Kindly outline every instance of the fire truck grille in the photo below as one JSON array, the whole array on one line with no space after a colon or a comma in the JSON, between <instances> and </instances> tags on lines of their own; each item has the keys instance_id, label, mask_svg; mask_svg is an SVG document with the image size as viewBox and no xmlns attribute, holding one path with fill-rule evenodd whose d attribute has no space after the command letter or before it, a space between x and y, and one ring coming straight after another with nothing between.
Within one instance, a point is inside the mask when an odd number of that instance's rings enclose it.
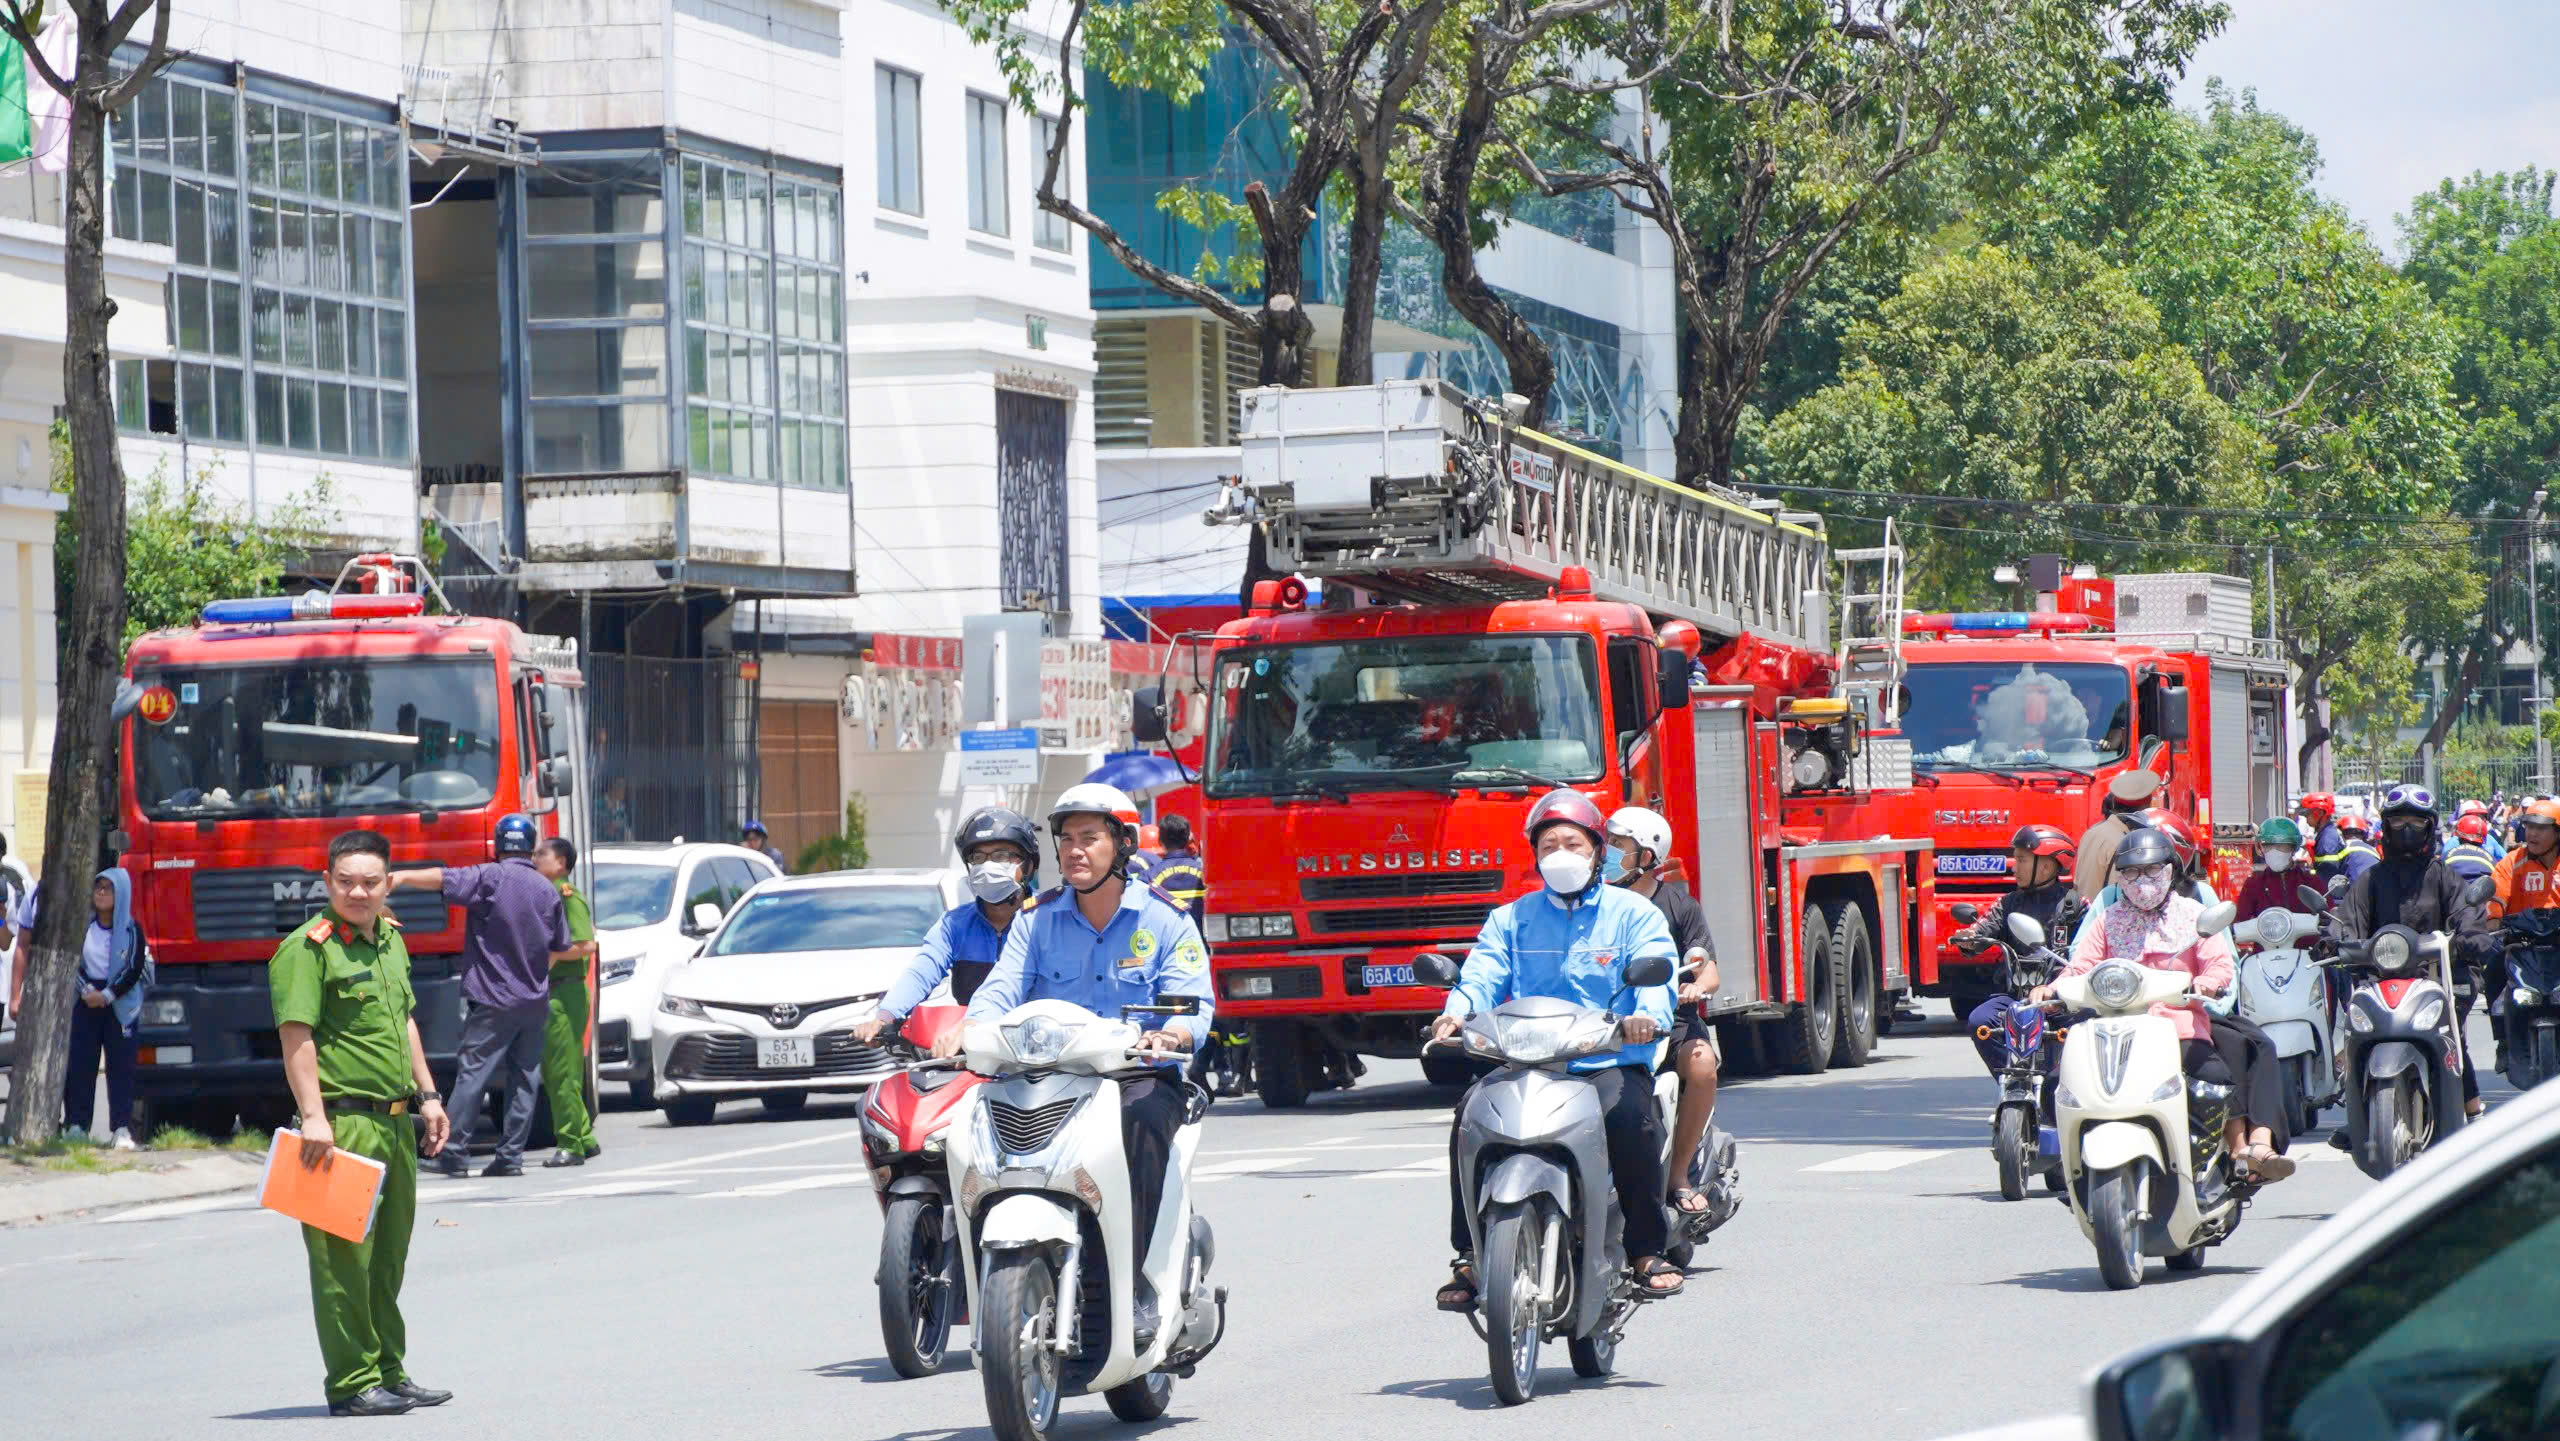
<instances>
[{"instance_id":1,"label":"fire truck grille","mask_svg":"<svg viewBox=\"0 0 2560 1441\"><path fill-rule=\"evenodd\" d=\"M193 922L197 940L273 940L321 913L327 903L320 873L290 868L254 868L230 870L197 869L192 876ZM405 932L412 936L443 932L450 914L440 894L428 891L400 890L391 893L391 909Z\"/></svg>"},{"instance_id":2,"label":"fire truck grille","mask_svg":"<svg viewBox=\"0 0 2560 1441\"><path fill-rule=\"evenodd\" d=\"M1482 903L1388 908L1321 910L1310 913L1311 931L1318 935L1360 934L1364 933L1459 930L1471 933L1480 929L1494 907Z\"/></svg>"},{"instance_id":3,"label":"fire truck grille","mask_svg":"<svg viewBox=\"0 0 2560 1441\"><path fill-rule=\"evenodd\" d=\"M1455 872L1415 872L1301 879L1300 886L1302 898L1311 902L1422 897L1442 895L1496 894L1502 889L1503 873L1498 870Z\"/></svg>"},{"instance_id":4,"label":"fire truck grille","mask_svg":"<svg viewBox=\"0 0 2560 1441\"><path fill-rule=\"evenodd\" d=\"M814 1063L811 1067L771 1068L759 1066L755 1038L736 1034L690 1035L679 1038L669 1056L666 1073L673 1078L719 1081L836 1079L891 1074L896 1068L884 1049L859 1043L849 1030L836 1030L815 1036Z\"/></svg>"}]
</instances>

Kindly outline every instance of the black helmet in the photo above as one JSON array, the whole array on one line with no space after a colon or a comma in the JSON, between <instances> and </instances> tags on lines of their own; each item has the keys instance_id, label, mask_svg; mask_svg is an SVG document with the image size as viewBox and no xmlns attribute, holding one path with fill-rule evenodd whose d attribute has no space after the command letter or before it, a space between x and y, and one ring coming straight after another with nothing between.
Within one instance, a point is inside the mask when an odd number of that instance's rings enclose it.
<instances>
[{"instance_id":1,"label":"black helmet","mask_svg":"<svg viewBox=\"0 0 2560 1441\"><path fill-rule=\"evenodd\" d=\"M499 820L494 831L494 849L499 856L531 855L539 838L534 824L529 817L521 813L510 813Z\"/></svg>"},{"instance_id":2,"label":"black helmet","mask_svg":"<svg viewBox=\"0 0 2560 1441\"><path fill-rule=\"evenodd\" d=\"M2163 864L2175 865L2177 858L2170 838L2159 830L2146 827L2129 831L2118 843L2110 863L2111 870L2131 869Z\"/></svg>"},{"instance_id":3,"label":"black helmet","mask_svg":"<svg viewBox=\"0 0 2560 1441\"><path fill-rule=\"evenodd\" d=\"M963 821L954 839L954 849L965 864L969 850L981 844L1002 843L1015 847L1027 863L1036 865L1040 854L1038 829L1029 820L1013 810L1000 806L986 806L972 813Z\"/></svg>"}]
</instances>

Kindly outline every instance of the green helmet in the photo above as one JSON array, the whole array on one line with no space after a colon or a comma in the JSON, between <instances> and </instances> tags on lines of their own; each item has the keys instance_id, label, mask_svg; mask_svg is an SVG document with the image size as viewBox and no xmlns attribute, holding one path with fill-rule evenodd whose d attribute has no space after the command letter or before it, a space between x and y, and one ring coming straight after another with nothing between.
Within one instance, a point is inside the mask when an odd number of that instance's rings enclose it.
<instances>
[{"instance_id":1,"label":"green helmet","mask_svg":"<svg viewBox=\"0 0 2560 1441\"><path fill-rule=\"evenodd\" d=\"M2281 847L2299 849L2302 843L2302 836L2299 826L2289 818L2277 817L2262 822L2257 831L2257 843L2264 847Z\"/></svg>"}]
</instances>

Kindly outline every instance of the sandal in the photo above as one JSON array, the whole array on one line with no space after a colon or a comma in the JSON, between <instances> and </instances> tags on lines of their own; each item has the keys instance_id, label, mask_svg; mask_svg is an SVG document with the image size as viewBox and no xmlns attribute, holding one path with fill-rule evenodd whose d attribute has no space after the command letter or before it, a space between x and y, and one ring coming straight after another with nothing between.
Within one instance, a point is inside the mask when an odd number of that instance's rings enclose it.
<instances>
[{"instance_id":1,"label":"sandal","mask_svg":"<svg viewBox=\"0 0 2560 1441\"><path fill-rule=\"evenodd\" d=\"M1662 1299L1677 1296L1685 1289L1685 1272L1658 1255L1637 1263L1631 1268L1636 1282L1636 1294L1642 1299ZM1671 1278L1671 1285L1656 1284L1666 1276Z\"/></svg>"},{"instance_id":2,"label":"sandal","mask_svg":"<svg viewBox=\"0 0 2560 1441\"><path fill-rule=\"evenodd\" d=\"M1451 1262L1452 1280L1440 1288L1435 1297L1437 1308L1442 1311L1462 1313L1475 1311L1478 1303L1478 1287L1473 1271L1471 1258L1461 1256Z\"/></svg>"},{"instance_id":3,"label":"sandal","mask_svg":"<svg viewBox=\"0 0 2560 1441\"><path fill-rule=\"evenodd\" d=\"M1674 1190L1673 1199L1674 1208L1685 1216L1705 1215L1710 1209L1713 1201L1704 1188L1681 1187Z\"/></svg>"},{"instance_id":4,"label":"sandal","mask_svg":"<svg viewBox=\"0 0 2560 1441\"><path fill-rule=\"evenodd\" d=\"M2269 1146L2260 1145L2249 1148L2241 1153L2252 1177L2262 1183L2270 1183L2287 1179L2295 1173L2298 1165L2289 1157L2276 1152Z\"/></svg>"}]
</instances>

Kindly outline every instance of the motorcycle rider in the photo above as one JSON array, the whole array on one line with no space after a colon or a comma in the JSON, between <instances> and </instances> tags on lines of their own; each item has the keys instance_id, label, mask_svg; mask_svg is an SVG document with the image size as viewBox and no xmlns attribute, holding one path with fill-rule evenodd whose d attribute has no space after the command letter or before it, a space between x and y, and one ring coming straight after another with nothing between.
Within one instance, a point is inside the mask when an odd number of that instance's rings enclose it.
<instances>
[{"instance_id":1,"label":"motorcycle rider","mask_svg":"<svg viewBox=\"0 0 2560 1441\"><path fill-rule=\"evenodd\" d=\"M2068 946L2084 905L2069 881L2076 863L2076 847L2065 833L2050 825L2032 824L2015 831L2010 846L2015 889L1996 900L1972 924L1955 933L1951 943L1969 955L1978 954L2009 938L2007 919L2014 914L2026 914L2043 926L2052 945L2060 949ZM2006 1042L2001 1038L2008 1014L2016 1003L2007 981L1966 1018L1966 1025L1987 1068L1997 1076L2006 1058Z\"/></svg>"},{"instance_id":2,"label":"motorcycle rider","mask_svg":"<svg viewBox=\"0 0 2560 1441\"><path fill-rule=\"evenodd\" d=\"M1672 1203L1687 1213L1703 1212L1711 1204L1707 1192L1687 1186L1687 1158L1694 1157L1711 1121L1719 1072L1704 1003L1721 987L1712 940L1699 902L1684 888L1663 878L1661 871L1671 860L1672 830L1667 820L1649 808L1627 806L1609 815L1602 879L1651 900L1661 912L1681 954L1677 972L1695 972L1678 984L1676 1026L1671 1039L1671 1059L1681 1077L1682 1089L1670 1153L1679 1169L1673 1177Z\"/></svg>"},{"instance_id":3,"label":"motorcycle rider","mask_svg":"<svg viewBox=\"0 0 2560 1441\"><path fill-rule=\"evenodd\" d=\"M1524 828L1543 882L1541 889L1497 908L1488 918L1429 1036L1443 1042L1459 1034L1466 1016L1518 997L1550 996L1625 1013L1619 1032L1625 1048L1573 1061L1569 1070L1595 1087L1606 1128L1609 1163L1623 1214L1623 1241L1638 1288L1654 1298L1677 1295L1686 1283L1682 1273L1660 1256L1669 1239L1662 1142L1651 1093L1658 1039L1673 1022L1674 995L1669 984L1630 990L1621 979L1628 964L1650 956L1677 961L1677 945L1660 910L1642 897L1601 881L1600 854L1606 842L1606 823L1595 802L1578 791L1549 791L1531 808ZM1465 1311L1475 1307L1478 1288L1456 1162L1457 1118L1451 1127L1452 1278L1435 1296L1440 1310Z\"/></svg>"},{"instance_id":4,"label":"motorcycle rider","mask_svg":"<svg viewBox=\"0 0 2560 1441\"><path fill-rule=\"evenodd\" d=\"M2294 893L2305 881L2307 873L2296 866L2302 842L2301 828L2289 818L2275 817L2260 823L2256 837L2261 865L2243 885L2235 902L2237 911L2236 924L2245 924L2263 911L2271 909L2294 910L2300 905Z\"/></svg>"},{"instance_id":5,"label":"motorcycle rider","mask_svg":"<svg viewBox=\"0 0 2560 1441\"><path fill-rule=\"evenodd\" d=\"M2522 846L2509 852L2492 870L2498 893L2487 903L2487 920L2493 923L2522 910L2560 908L2560 803L2540 801L2528 803L2518 815ZM2507 981L2502 947L2484 983L2484 994L2503 995ZM2505 1070L2505 1027L2495 1027L2498 1049L2496 1069Z\"/></svg>"},{"instance_id":6,"label":"motorcycle rider","mask_svg":"<svg viewBox=\"0 0 2560 1441\"><path fill-rule=\"evenodd\" d=\"M2302 797L2299 804L2304 827L2310 836L2312 845L2312 869L2317 878L2314 885L2324 887L2331 878L2341 873L2345 840L2344 834L2336 824L2336 799L2330 792L2309 792Z\"/></svg>"},{"instance_id":7,"label":"motorcycle rider","mask_svg":"<svg viewBox=\"0 0 2560 1441\"><path fill-rule=\"evenodd\" d=\"M870 1045L889 1024L903 1020L949 976L955 1002L968 1004L1000 955L1010 927L1038 870L1038 831L1028 819L1003 806L985 806L969 814L955 834L953 845L967 871L972 900L952 909L929 930L915 956L878 1003L873 1015L853 1028L855 1040Z\"/></svg>"},{"instance_id":8,"label":"motorcycle rider","mask_svg":"<svg viewBox=\"0 0 2560 1441\"><path fill-rule=\"evenodd\" d=\"M2437 854L2438 820L2431 791L2420 785L2404 784L2389 788L2381 810L2384 848L2380 859L2360 872L2336 912L2343 939L2366 940L2383 925L2400 924L2420 933L2453 932L2452 964L2458 977L2470 966L2497 969L2498 947L2482 909L2463 904L2460 894L2465 884ZM2470 1000L2458 1000L2454 1035L2462 1057L2462 1081L2466 1115L2477 1116L2483 1108L2465 1034Z\"/></svg>"},{"instance_id":9,"label":"motorcycle rider","mask_svg":"<svg viewBox=\"0 0 2560 1441\"><path fill-rule=\"evenodd\" d=\"M1138 846L1139 812L1126 795L1108 784L1080 783L1065 790L1047 813L1063 883L1026 902L1020 922L1008 928L1002 953L968 1005L969 1022L993 1022L1029 1000L1056 999L1083 1007L1106 1019L1119 1019L1123 1005L1153 1005L1163 994L1196 998L1196 1015L1159 1017L1161 1028L1144 1030L1135 1046L1168 1056L1149 1076L1120 1080L1122 1139L1127 1157L1135 1257L1144 1258L1152 1241L1173 1141L1187 1105L1177 1059L1206 1036L1214 1015L1206 947L1188 913L1154 888L1129 880L1128 863ZM1151 1342L1158 1325L1158 1300L1142 1272L1138 1277L1131 1333L1141 1347ZM934 1054L946 1057L960 1052L964 1032L956 1026L936 1039Z\"/></svg>"},{"instance_id":10,"label":"motorcycle rider","mask_svg":"<svg viewBox=\"0 0 2560 1441\"><path fill-rule=\"evenodd\" d=\"M2382 859L2382 853L2373 844L2373 823L2360 814L2351 813L2339 819L2336 826L2343 838L2339 854L2337 874L2342 875L2351 883L2358 881Z\"/></svg>"},{"instance_id":11,"label":"motorcycle rider","mask_svg":"<svg viewBox=\"0 0 2560 1441\"><path fill-rule=\"evenodd\" d=\"M2150 1012L2173 1022L2182 1040L2182 1067L2188 1075L2216 1084L2233 1084L2248 1071L2241 1034L2210 1019L2201 999L2228 991L2235 977L2235 957L2227 933L2203 937L2197 929L2205 904L2175 890L2175 857L2168 836L2147 827L2127 835L2114 855L2112 874L2121 896L2082 925L2064 976L2085 975L2110 958L2122 958L2153 969L2188 971L2194 978L2194 994L2181 1002L2155 1004ZM2291 1176L2297 1164L2276 1150L2268 1127L2251 1125L2247 1117L2276 1114L2275 1104L2263 1110L2234 1107L2224 1138L2235 1163L2247 1166L2260 1181L2271 1182ZM2054 987L2047 983L2030 994L2039 1005L2053 999Z\"/></svg>"},{"instance_id":12,"label":"motorcycle rider","mask_svg":"<svg viewBox=\"0 0 2560 1441\"><path fill-rule=\"evenodd\" d=\"M2457 816L2451 837L2442 854L2445 863L2466 883L2480 876L2493 874L2504 853L2490 835L2488 817L2485 811L2470 811Z\"/></svg>"}]
</instances>

